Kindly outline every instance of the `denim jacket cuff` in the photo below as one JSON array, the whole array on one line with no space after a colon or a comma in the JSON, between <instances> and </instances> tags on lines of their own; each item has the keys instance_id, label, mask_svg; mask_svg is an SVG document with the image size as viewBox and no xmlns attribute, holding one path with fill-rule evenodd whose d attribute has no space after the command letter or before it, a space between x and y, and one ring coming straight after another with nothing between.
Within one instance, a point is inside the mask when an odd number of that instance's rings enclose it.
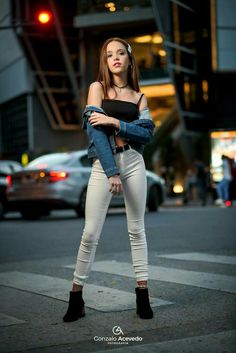
<instances>
[{"instance_id":1,"label":"denim jacket cuff","mask_svg":"<svg viewBox=\"0 0 236 353\"><path fill-rule=\"evenodd\" d=\"M120 136L118 135L125 136L126 132L126 124L125 122L120 120L120 128L116 133L116 135Z\"/></svg>"},{"instance_id":2,"label":"denim jacket cuff","mask_svg":"<svg viewBox=\"0 0 236 353\"><path fill-rule=\"evenodd\" d=\"M112 176L119 175L120 173L119 174L119 169L116 167L112 167L114 168L107 168L105 171L105 173L108 178Z\"/></svg>"}]
</instances>

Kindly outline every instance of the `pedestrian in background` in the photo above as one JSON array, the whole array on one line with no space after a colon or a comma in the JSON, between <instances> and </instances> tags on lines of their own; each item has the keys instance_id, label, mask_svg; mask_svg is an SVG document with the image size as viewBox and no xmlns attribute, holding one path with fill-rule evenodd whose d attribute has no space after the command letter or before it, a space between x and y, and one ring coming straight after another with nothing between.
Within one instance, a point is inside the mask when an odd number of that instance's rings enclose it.
<instances>
[{"instance_id":1,"label":"pedestrian in background","mask_svg":"<svg viewBox=\"0 0 236 353\"><path fill-rule=\"evenodd\" d=\"M205 167L204 163L200 160L195 160L194 164L196 171L196 185L198 197L198 199L200 199L202 207L206 205L207 193L207 176Z\"/></svg>"},{"instance_id":2,"label":"pedestrian in background","mask_svg":"<svg viewBox=\"0 0 236 353\"><path fill-rule=\"evenodd\" d=\"M194 191L196 187L196 176L194 172L193 173L193 168L189 168L186 173L184 181L184 198L183 202L187 205L190 200L191 202L194 198Z\"/></svg>"},{"instance_id":3,"label":"pedestrian in background","mask_svg":"<svg viewBox=\"0 0 236 353\"><path fill-rule=\"evenodd\" d=\"M92 83L89 88L87 104L84 113L84 127L87 131L89 139L88 157L93 159L92 170L87 191L85 214L85 225L78 253L72 288L67 312L63 318L64 322L73 321L85 315L85 305L82 295L82 290L90 272L110 201L113 195L118 194L123 190L126 210L128 228L134 272L137 281L136 296L137 314L144 319L150 319L154 316L150 304L147 284L148 276L148 254L144 222L144 216L146 205L146 176L144 160L142 156L143 150L143 145L151 141L154 125L150 116L146 98L140 91L137 75L137 70L131 46L125 40L118 38L110 38L104 44L101 51L99 73L97 81Z\"/></svg>"},{"instance_id":4,"label":"pedestrian in background","mask_svg":"<svg viewBox=\"0 0 236 353\"><path fill-rule=\"evenodd\" d=\"M229 194L229 189L230 183L232 179L231 167L229 159L226 155L222 155L222 164L223 176L222 180L218 183L217 188L217 192L218 198L215 202L216 205L224 205L226 201L227 201L230 199Z\"/></svg>"},{"instance_id":5,"label":"pedestrian in background","mask_svg":"<svg viewBox=\"0 0 236 353\"><path fill-rule=\"evenodd\" d=\"M217 198L213 180L212 179L211 169L209 165L208 164L205 168L206 180L206 200L209 195L211 202L211 204L214 204L214 202L216 199Z\"/></svg>"}]
</instances>

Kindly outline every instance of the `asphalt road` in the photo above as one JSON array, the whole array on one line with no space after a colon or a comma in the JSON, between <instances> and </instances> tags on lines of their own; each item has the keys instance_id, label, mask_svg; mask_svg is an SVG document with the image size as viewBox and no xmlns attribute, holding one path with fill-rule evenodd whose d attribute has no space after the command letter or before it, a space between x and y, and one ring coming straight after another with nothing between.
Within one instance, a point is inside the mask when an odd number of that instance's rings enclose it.
<instances>
[{"instance_id":1,"label":"asphalt road","mask_svg":"<svg viewBox=\"0 0 236 353\"><path fill-rule=\"evenodd\" d=\"M135 280L131 263L130 247L126 227L126 220L124 212L110 214L107 218L98 247L93 268L84 290L84 297L86 305L86 316L74 323L66 324L62 322L62 317L66 310L76 256L84 223L83 219L76 218L74 213L69 211L53 212L51 216L37 221L24 221L16 214L9 214L5 220L0 223L0 322L1 329L0 340L0 352L56 353L67 352L141 352L232 353L236 351L235 326L235 303L236 283L235 279L236 257L236 208L194 207L162 207L159 213L146 213L146 229L149 254L149 290L155 318L151 320L142 320L135 314Z\"/></svg>"}]
</instances>

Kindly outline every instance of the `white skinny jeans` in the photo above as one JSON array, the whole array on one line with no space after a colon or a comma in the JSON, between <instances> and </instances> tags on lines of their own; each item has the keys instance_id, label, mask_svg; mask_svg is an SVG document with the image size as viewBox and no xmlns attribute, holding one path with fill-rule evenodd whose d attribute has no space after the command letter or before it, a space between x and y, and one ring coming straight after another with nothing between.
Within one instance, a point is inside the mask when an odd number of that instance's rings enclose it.
<instances>
[{"instance_id":1,"label":"white skinny jeans","mask_svg":"<svg viewBox=\"0 0 236 353\"><path fill-rule=\"evenodd\" d=\"M137 281L144 281L148 279L148 255L144 222L144 217L146 205L146 192L147 188L146 181L145 165L142 155L133 149L130 149L121 153L117 153L115 156L116 163L119 168L126 210L128 230L131 247L131 251L134 271L135 275ZM88 185L85 212L85 225L77 257L77 262L74 274L73 283L83 286L85 281L88 277L94 260L96 250L107 212L112 195L109 191L109 182L98 159L93 162L92 170Z\"/></svg>"}]
</instances>

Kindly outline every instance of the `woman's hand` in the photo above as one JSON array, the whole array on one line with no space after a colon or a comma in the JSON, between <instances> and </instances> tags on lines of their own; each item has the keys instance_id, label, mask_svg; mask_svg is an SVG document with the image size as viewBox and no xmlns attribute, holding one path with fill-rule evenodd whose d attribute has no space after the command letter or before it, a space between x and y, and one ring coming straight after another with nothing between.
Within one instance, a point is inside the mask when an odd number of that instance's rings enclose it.
<instances>
[{"instance_id":1,"label":"woman's hand","mask_svg":"<svg viewBox=\"0 0 236 353\"><path fill-rule=\"evenodd\" d=\"M110 184L109 190L113 195L118 194L120 194L122 190L122 186L120 178L118 175L113 176L109 177L109 186Z\"/></svg>"},{"instance_id":2,"label":"woman's hand","mask_svg":"<svg viewBox=\"0 0 236 353\"><path fill-rule=\"evenodd\" d=\"M89 123L93 126L102 125L116 127L114 128L119 129L119 120L114 118L97 112L93 112L88 120L89 120Z\"/></svg>"}]
</instances>

